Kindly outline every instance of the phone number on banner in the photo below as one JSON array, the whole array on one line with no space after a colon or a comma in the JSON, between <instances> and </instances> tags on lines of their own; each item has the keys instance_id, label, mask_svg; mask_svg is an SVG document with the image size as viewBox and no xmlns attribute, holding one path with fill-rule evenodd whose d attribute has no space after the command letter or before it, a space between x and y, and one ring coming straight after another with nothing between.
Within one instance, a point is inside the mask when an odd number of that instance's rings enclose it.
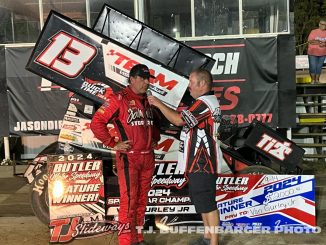
<instances>
[{"instance_id":1,"label":"phone number on banner","mask_svg":"<svg viewBox=\"0 0 326 245\"><path fill-rule=\"evenodd\" d=\"M273 115L272 113L263 113L261 114L249 114L246 116L243 114L231 114L230 117L232 122L238 121L238 124L247 123L251 123L255 120L261 121L263 123L271 123Z\"/></svg>"}]
</instances>

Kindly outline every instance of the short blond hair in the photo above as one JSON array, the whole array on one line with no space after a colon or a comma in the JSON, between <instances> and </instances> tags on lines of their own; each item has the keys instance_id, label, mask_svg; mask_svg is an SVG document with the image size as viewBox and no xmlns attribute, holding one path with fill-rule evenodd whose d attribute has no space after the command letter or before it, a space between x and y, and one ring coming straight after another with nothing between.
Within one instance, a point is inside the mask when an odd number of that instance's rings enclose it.
<instances>
[{"instance_id":1,"label":"short blond hair","mask_svg":"<svg viewBox=\"0 0 326 245\"><path fill-rule=\"evenodd\" d=\"M194 70L190 73L192 73L196 74L197 80L200 81L205 81L211 91L213 80L212 74L207 70L202 68L199 68Z\"/></svg>"}]
</instances>

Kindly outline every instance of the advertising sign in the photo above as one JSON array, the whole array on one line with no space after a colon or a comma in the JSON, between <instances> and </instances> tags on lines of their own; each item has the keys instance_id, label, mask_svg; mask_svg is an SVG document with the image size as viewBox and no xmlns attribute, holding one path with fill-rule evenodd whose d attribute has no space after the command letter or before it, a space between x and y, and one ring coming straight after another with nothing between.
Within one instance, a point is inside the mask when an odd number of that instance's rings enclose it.
<instances>
[{"instance_id":1,"label":"advertising sign","mask_svg":"<svg viewBox=\"0 0 326 245\"><path fill-rule=\"evenodd\" d=\"M49 16L37 43L34 49L26 68L30 71L39 75L69 90L85 97L101 105L112 92L120 90L128 84L128 78L130 69L135 65L139 63L144 63L149 67L151 74L156 77L150 79L152 93L158 97L170 107L175 109L179 104L188 84L187 78L170 71L170 69L147 58L142 54L120 44L113 40L106 39L78 23L53 11L52 11Z\"/></svg>"},{"instance_id":2,"label":"advertising sign","mask_svg":"<svg viewBox=\"0 0 326 245\"><path fill-rule=\"evenodd\" d=\"M108 222L105 218L105 208L104 185L102 170L102 160L99 160L98 156L89 153L87 154L54 155L48 157L48 185L49 203L51 238L50 243L64 242L68 242L74 239L82 239L82 238L115 232L122 232L129 229L128 227L121 227L115 222Z\"/></svg>"},{"instance_id":3,"label":"advertising sign","mask_svg":"<svg viewBox=\"0 0 326 245\"><path fill-rule=\"evenodd\" d=\"M280 35L276 37L219 39L209 40L187 41L186 44L202 52L216 60L211 72L214 80L213 89L216 95L220 100L221 110L224 115L229 115L237 120L240 125L247 125L251 123L256 119L271 127L296 127L295 114L296 93L295 74L295 41L293 35Z\"/></svg>"},{"instance_id":4,"label":"advertising sign","mask_svg":"<svg viewBox=\"0 0 326 245\"><path fill-rule=\"evenodd\" d=\"M216 230L219 233L236 231L244 233L264 232L267 233L279 232L298 233L308 233L316 231L315 196L314 189L315 183L314 176L304 175L245 175L221 174L218 178L216 184L217 191L216 193L217 207L219 211L220 219L220 223ZM148 193L149 199L146 211L146 215L155 215L156 225L159 227L163 225L168 230L174 231L180 229L174 226L183 226L183 229L189 230L194 228L190 226L202 224L196 214L195 208L191 201L186 186L188 180L182 173L177 172L176 163L172 162L165 162L163 163L156 163L156 167L152 182L152 188ZM107 200L107 216L117 216L117 212L119 207L119 196L114 192L108 193Z\"/></svg>"},{"instance_id":5,"label":"advertising sign","mask_svg":"<svg viewBox=\"0 0 326 245\"><path fill-rule=\"evenodd\" d=\"M261 230L278 232L287 231L301 231L300 233L313 232L316 228L315 199L314 187L315 183L314 176L308 175L223 175L217 179L217 197L218 207L220 214L220 225L224 229L250 231L255 230Z\"/></svg>"},{"instance_id":6,"label":"advertising sign","mask_svg":"<svg viewBox=\"0 0 326 245\"><path fill-rule=\"evenodd\" d=\"M217 232L270 233L277 232L300 233L310 233L316 231L315 196L314 189L315 183L314 176L306 175L246 175L220 174L216 183L216 199L220 217L220 224L215 228ZM77 239L102 235L115 232L129 232L128 224L122 227L118 222L118 213L120 201L118 181L116 176L112 176L107 179L105 194L102 172L102 161L92 154L71 154L67 155L48 156L49 162L48 174L49 180L49 193L51 242L66 242ZM200 229L194 227L202 224L188 193L187 185L188 179L184 173L177 168L177 162L164 158L165 148L175 147L168 143L169 137L160 142L160 147L156 151L162 160L155 163L155 170L151 183L151 189L148 194L148 204L146 208L146 222L150 227L148 232L154 232L155 227L151 226L151 219L155 218L156 227L164 227L164 230L155 232L176 232L180 229L194 232Z\"/></svg>"},{"instance_id":7,"label":"advertising sign","mask_svg":"<svg viewBox=\"0 0 326 245\"><path fill-rule=\"evenodd\" d=\"M300 147L290 140L278 134L276 131L272 130L261 123L257 121L253 124L252 129L245 142L245 144L256 150L266 156L271 158L275 161L280 163L282 166L286 166L290 170L294 171L298 163L302 158L305 151Z\"/></svg>"},{"instance_id":8,"label":"advertising sign","mask_svg":"<svg viewBox=\"0 0 326 245\"><path fill-rule=\"evenodd\" d=\"M32 47L8 47L6 50L6 83L4 83L6 88L5 93L6 102L7 112L3 114L3 121L9 120L9 132L4 132L4 135L17 135L21 136L34 135L45 135L58 134L61 127L62 120L66 110L69 99L69 91L65 90L61 87L28 71L24 68L32 51ZM1 105L1 103L0 110L2 114Z\"/></svg>"}]
</instances>

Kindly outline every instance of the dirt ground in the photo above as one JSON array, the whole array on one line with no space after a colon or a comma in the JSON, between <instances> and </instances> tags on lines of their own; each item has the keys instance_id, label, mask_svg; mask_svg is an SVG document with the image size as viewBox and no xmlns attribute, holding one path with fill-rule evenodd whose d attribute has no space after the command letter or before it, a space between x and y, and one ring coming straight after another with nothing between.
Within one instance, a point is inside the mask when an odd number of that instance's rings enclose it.
<instances>
[{"instance_id":1,"label":"dirt ground","mask_svg":"<svg viewBox=\"0 0 326 245\"><path fill-rule=\"evenodd\" d=\"M0 217L0 238L1 236L0 244L13 245L21 244L26 245L42 245L49 244L50 235L47 227L41 223L35 218L35 217L32 216L28 217ZM298 244L303 245L314 244L319 245L326 244L326 233L322 232L321 234L256 234L240 234L223 234L220 238L220 245L233 244L254 245L269 244L273 245L280 244ZM187 244L192 239L196 238L199 235L189 234L155 234L145 236L146 240L153 245L176 245ZM76 240L70 243L72 245L90 245L88 244L97 245L114 245L118 244L116 235L108 235L103 237L80 240Z\"/></svg>"}]
</instances>

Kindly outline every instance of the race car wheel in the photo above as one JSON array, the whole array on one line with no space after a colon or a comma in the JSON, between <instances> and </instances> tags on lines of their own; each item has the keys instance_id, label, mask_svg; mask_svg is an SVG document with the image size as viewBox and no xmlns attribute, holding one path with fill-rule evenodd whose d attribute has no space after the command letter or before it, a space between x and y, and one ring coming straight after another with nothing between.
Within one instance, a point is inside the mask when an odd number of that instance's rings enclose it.
<instances>
[{"instance_id":1,"label":"race car wheel","mask_svg":"<svg viewBox=\"0 0 326 245\"><path fill-rule=\"evenodd\" d=\"M273 175L273 174L277 175L278 173L274 170L270 168L264 166L254 165L253 166L249 166L242 170L237 173L242 174L259 174L263 175L268 174Z\"/></svg>"},{"instance_id":2,"label":"race car wheel","mask_svg":"<svg viewBox=\"0 0 326 245\"><path fill-rule=\"evenodd\" d=\"M46 171L37 175L30 188L30 194L31 206L34 213L37 218L43 223L47 225L49 225L50 217L49 219L48 192L48 177Z\"/></svg>"}]
</instances>

